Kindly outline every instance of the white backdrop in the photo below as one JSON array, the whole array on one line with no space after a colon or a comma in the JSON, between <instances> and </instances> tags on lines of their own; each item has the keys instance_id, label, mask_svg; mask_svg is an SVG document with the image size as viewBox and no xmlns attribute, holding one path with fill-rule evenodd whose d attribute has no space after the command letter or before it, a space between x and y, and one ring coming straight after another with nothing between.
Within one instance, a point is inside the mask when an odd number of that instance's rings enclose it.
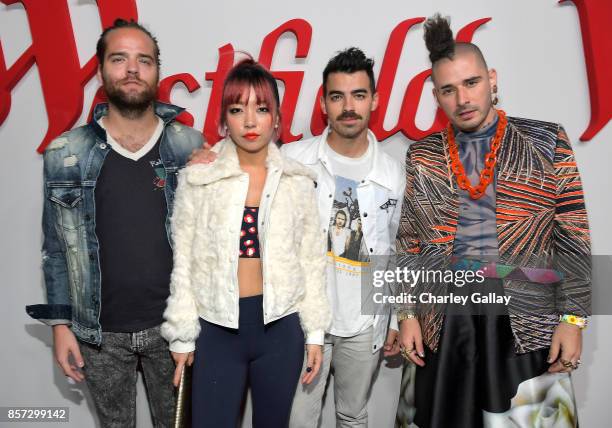
<instances>
[{"instance_id":1,"label":"white backdrop","mask_svg":"<svg viewBox=\"0 0 612 428\"><path fill-rule=\"evenodd\" d=\"M292 18L303 18L311 24L314 34L307 59L294 60L295 37L284 34L276 48L272 70L305 71L292 128L293 133L310 137L310 119L323 67L335 51L355 45L377 60L374 73L378 74L391 30L405 19L432 15L436 10L451 16L455 31L479 18L489 17L493 20L477 30L473 39L481 47L490 66L498 70L501 106L509 114L563 123L573 143L583 180L595 254L612 254L612 230L607 224L612 205L609 199L612 171L607 162L612 158L612 128L609 124L588 143L577 142L590 119L587 77L577 10L571 3L559 5L556 0L468 0L366 1L338 2L314 0L292 4L279 0L260 2L237 0L230 3L181 0L170 2L138 0L139 19L159 38L163 63L161 77L190 72L202 87L191 94L178 85L171 96L174 103L188 108L195 119L195 128L202 129L211 89L203 74L217 69L218 48L229 43L258 57L261 42L268 33ZM93 411L84 386L70 385L52 360L50 329L26 316L24 305L45 301L40 264L42 190L42 157L34 151L47 131L47 118L37 69L34 65L13 90L10 114L0 128L0 176L2 205L0 258L3 292L1 316L0 406L69 406L72 427L94 426ZM608 366L612 358L611 317L595 316L586 333L582 367L574 376L581 426L589 428L609 427L607 405L612 377ZM384 124L389 128L395 126L406 85L415 75L429 67L420 23L407 34ZM0 3L0 38L6 62L9 67L31 43L26 12L20 4L6 6ZM370 427L392 427L400 370L384 363L370 399ZM94 0L68 0L82 66L94 53L96 41L101 30L97 6ZM433 119L434 105L428 82L416 117L420 129L428 129ZM401 158L410 141L399 134L383 142L384 149ZM139 388L138 427L150 426L142 384ZM94 78L85 88L84 111L77 124L83 124L98 84ZM333 427L333 393L329 389L322 426Z\"/></svg>"}]
</instances>

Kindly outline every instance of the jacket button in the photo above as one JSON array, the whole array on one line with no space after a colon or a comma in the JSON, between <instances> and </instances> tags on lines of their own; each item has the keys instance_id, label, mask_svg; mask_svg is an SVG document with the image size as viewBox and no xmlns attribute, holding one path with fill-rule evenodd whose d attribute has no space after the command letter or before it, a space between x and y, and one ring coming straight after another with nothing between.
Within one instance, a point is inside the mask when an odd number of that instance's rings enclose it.
<instances>
[{"instance_id":1,"label":"jacket button","mask_svg":"<svg viewBox=\"0 0 612 428\"><path fill-rule=\"evenodd\" d=\"M371 253L373 252L373 248L371 248L369 249Z\"/></svg>"},{"instance_id":2,"label":"jacket button","mask_svg":"<svg viewBox=\"0 0 612 428\"><path fill-rule=\"evenodd\" d=\"M98 146L102 149L106 149L107 145L104 143L102 143ZM91 338L93 339L93 335Z\"/></svg>"},{"instance_id":3,"label":"jacket button","mask_svg":"<svg viewBox=\"0 0 612 428\"><path fill-rule=\"evenodd\" d=\"M368 216L367 212L364 212L363 215L363 217L367 217Z\"/></svg>"},{"instance_id":4,"label":"jacket button","mask_svg":"<svg viewBox=\"0 0 612 428\"><path fill-rule=\"evenodd\" d=\"M376 350L377 349L377 345L373 345L373 349Z\"/></svg>"},{"instance_id":5,"label":"jacket button","mask_svg":"<svg viewBox=\"0 0 612 428\"><path fill-rule=\"evenodd\" d=\"M329 194L329 198L332 198L332 194Z\"/></svg>"}]
</instances>

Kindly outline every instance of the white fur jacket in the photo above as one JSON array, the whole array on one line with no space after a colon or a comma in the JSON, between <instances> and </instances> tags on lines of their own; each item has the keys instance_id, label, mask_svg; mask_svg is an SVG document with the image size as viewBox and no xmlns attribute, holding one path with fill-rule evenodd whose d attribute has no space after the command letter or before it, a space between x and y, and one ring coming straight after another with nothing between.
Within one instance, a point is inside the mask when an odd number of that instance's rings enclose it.
<instances>
[{"instance_id":1,"label":"white fur jacket","mask_svg":"<svg viewBox=\"0 0 612 428\"><path fill-rule=\"evenodd\" d=\"M171 277L170 293L162 327L162 334L170 343L170 350L174 352L193 352L200 329L199 318L223 326L237 329L239 316L239 291L237 277L240 232L249 179L248 174L241 170L234 143L229 139L217 143L220 147L217 160L210 164L189 166L180 173L173 214L171 221L174 246L174 266ZM263 276L263 297L264 325L298 311L307 343L323 344L324 332L330 321L330 312L325 288L326 236L319 222L313 173L299 162L283 157L275 144L270 142L266 164L268 169L259 209L258 226Z\"/></svg>"}]
</instances>

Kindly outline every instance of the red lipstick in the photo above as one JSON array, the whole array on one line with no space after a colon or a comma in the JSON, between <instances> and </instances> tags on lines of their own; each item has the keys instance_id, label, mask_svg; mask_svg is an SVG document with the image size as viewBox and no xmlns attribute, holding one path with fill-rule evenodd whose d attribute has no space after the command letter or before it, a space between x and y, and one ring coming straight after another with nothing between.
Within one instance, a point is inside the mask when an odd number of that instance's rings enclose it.
<instances>
[{"instance_id":1,"label":"red lipstick","mask_svg":"<svg viewBox=\"0 0 612 428\"><path fill-rule=\"evenodd\" d=\"M260 135L261 134L253 133L248 133L243 135L244 138L250 141L255 141Z\"/></svg>"}]
</instances>

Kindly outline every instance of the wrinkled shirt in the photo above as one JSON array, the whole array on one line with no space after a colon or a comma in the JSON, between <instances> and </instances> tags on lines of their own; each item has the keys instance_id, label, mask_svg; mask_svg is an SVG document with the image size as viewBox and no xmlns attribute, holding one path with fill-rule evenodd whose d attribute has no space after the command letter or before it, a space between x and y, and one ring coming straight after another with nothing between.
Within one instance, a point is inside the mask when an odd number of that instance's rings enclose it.
<instances>
[{"instance_id":1,"label":"wrinkled shirt","mask_svg":"<svg viewBox=\"0 0 612 428\"><path fill-rule=\"evenodd\" d=\"M453 253L457 256L463 256L498 260L498 244L496 228L496 173L494 179L487 187L484 194L478 199L472 199L466 190L458 189L459 199L459 215ZM456 141L458 146L459 156L467 176L472 186L476 186L479 182L481 172L485 166L484 162L485 156L490 150L490 143L496 131L498 120L497 116L494 121L483 129L473 132L456 132Z\"/></svg>"}]
</instances>

